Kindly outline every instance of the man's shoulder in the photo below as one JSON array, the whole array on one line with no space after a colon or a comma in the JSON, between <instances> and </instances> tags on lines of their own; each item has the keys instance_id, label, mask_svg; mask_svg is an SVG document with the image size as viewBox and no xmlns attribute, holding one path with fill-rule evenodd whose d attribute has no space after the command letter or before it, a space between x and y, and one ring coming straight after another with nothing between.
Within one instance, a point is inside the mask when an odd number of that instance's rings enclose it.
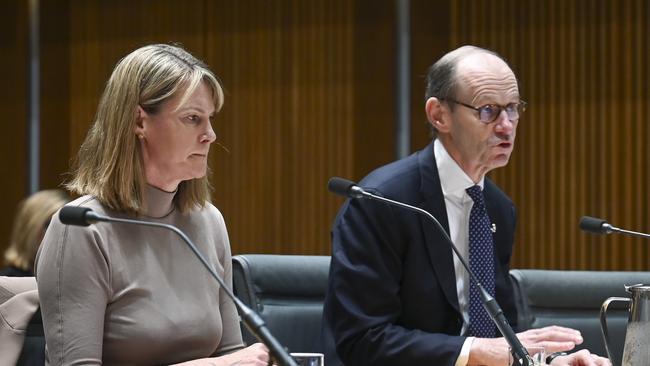
<instances>
[{"instance_id":1,"label":"man's shoulder","mask_svg":"<svg viewBox=\"0 0 650 366\"><path fill-rule=\"evenodd\" d=\"M419 187L421 179L418 157L419 151L407 157L390 163L374 170L361 180L359 184L366 189L385 196L395 197L403 195L406 192L410 192Z\"/></svg>"}]
</instances>

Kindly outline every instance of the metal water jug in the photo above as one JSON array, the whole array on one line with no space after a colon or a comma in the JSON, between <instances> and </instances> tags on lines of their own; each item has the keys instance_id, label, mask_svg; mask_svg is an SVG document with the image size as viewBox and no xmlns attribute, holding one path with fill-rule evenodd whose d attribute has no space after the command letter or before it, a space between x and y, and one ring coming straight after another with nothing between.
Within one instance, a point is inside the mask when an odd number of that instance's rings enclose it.
<instances>
[{"instance_id":1,"label":"metal water jug","mask_svg":"<svg viewBox=\"0 0 650 366\"><path fill-rule=\"evenodd\" d=\"M622 366L637 366L650 365L650 285L641 285L625 286L625 290L631 294L630 298L618 297L609 297L602 305L600 313L601 328L607 354L612 363L614 362L612 357L606 315L608 306L614 302L624 302L628 303L629 317L626 330Z\"/></svg>"}]
</instances>

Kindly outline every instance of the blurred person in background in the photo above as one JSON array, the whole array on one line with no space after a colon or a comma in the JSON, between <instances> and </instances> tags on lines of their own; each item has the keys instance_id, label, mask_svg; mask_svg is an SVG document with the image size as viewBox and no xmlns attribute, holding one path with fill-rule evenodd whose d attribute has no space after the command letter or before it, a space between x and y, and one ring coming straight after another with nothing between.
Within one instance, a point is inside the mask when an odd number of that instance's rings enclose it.
<instances>
[{"instance_id":1,"label":"blurred person in background","mask_svg":"<svg viewBox=\"0 0 650 366\"><path fill-rule=\"evenodd\" d=\"M0 270L0 276L34 276L33 271L35 257L46 230L50 222L52 215L57 211L68 201L68 197L63 191L56 189L44 190L33 194L19 203L17 213L15 217L11 234L10 244L4 254L4 263L5 267Z\"/></svg>"}]
</instances>

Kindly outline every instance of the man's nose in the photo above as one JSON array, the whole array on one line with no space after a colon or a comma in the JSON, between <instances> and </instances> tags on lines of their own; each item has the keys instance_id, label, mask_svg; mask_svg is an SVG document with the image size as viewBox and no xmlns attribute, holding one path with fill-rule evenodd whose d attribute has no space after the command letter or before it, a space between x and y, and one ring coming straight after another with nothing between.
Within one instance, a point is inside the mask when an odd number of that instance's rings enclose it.
<instances>
[{"instance_id":1,"label":"man's nose","mask_svg":"<svg viewBox=\"0 0 650 366\"><path fill-rule=\"evenodd\" d=\"M499 114L496 121L495 130L500 133L508 135L514 130L514 127L517 120L513 121L510 120L505 110L502 109Z\"/></svg>"}]
</instances>

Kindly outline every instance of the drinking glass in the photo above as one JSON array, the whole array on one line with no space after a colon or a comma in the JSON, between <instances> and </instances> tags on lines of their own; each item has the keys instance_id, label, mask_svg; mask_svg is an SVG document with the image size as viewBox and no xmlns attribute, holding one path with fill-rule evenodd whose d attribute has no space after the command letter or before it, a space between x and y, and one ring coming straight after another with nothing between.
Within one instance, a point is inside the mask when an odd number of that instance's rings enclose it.
<instances>
[{"instance_id":1,"label":"drinking glass","mask_svg":"<svg viewBox=\"0 0 650 366\"><path fill-rule=\"evenodd\" d=\"M526 347L527 350L534 362L534 366L543 366L547 364L545 362L546 358L546 354L545 350L543 346L532 346L530 347ZM508 351L509 359L507 366L512 366L514 361L512 354L511 349L512 348L508 347Z\"/></svg>"},{"instance_id":2,"label":"drinking glass","mask_svg":"<svg viewBox=\"0 0 650 366\"><path fill-rule=\"evenodd\" d=\"M292 353L290 354L299 366L324 366L324 355L321 353Z\"/></svg>"}]
</instances>

